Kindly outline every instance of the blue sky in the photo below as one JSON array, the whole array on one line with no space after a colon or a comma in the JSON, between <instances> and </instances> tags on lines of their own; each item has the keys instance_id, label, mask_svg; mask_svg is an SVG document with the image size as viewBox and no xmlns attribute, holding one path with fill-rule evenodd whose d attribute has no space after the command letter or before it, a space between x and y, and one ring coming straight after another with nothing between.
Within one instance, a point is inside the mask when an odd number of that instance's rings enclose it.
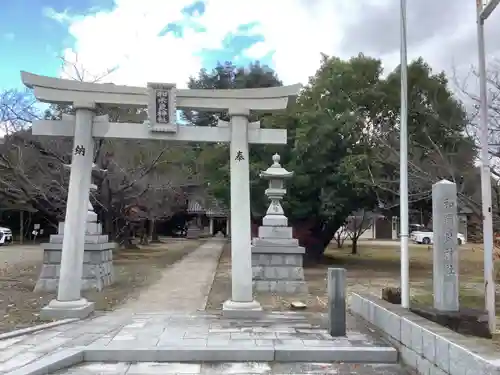
<instances>
[{"instance_id":1,"label":"blue sky","mask_svg":"<svg viewBox=\"0 0 500 375\"><path fill-rule=\"evenodd\" d=\"M84 72L84 80L91 80L106 75L101 81L111 81L118 84L143 85L151 81L176 83L180 87L185 86L189 76L195 74L202 68L211 68L219 61L232 61L239 65L246 65L251 61L257 60L274 68L285 83L305 83L319 66L321 52L347 58L362 52L382 59L387 70L394 68L399 62L398 17L398 0L358 0L349 2L344 0L228 0L0 0L0 89L21 88L19 71L24 70L43 75L75 78L75 71ZM421 55L436 69L455 70L462 67L466 71L477 61L475 31L474 0L420 0L408 3L408 47L410 60ZM496 37L500 31L500 9L488 21L486 32L488 53L499 55L500 43ZM443 17L442 7L450 17ZM113 68L111 75L104 73Z\"/></svg>"},{"instance_id":2,"label":"blue sky","mask_svg":"<svg viewBox=\"0 0 500 375\"><path fill-rule=\"evenodd\" d=\"M112 7L112 1L75 0L3 0L0 5L0 49L2 57L0 64L0 88L20 86L19 70L25 70L53 76L58 74L61 62L57 57L63 48L71 46L74 41L68 34L67 27L43 15L49 7L62 10L69 8L79 12L88 12L100 8L104 9Z\"/></svg>"},{"instance_id":3,"label":"blue sky","mask_svg":"<svg viewBox=\"0 0 500 375\"><path fill-rule=\"evenodd\" d=\"M62 61L60 57L65 49L75 49L78 42L78 35L71 35L71 25L100 14L112 14L117 11L119 6L113 0L2 0L0 15L0 55L9 57L1 59L0 88L20 88L19 70L24 70L50 76L60 75ZM245 50L265 40L264 36L257 30L260 22L256 21L243 23L232 30L227 30L220 42L220 46L201 48L191 51L203 67L212 67L219 61L235 61L239 64L247 64L255 59L242 54ZM182 40L187 33L208 33L207 27L197 20L205 14L206 6L203 1L187 2L177 9L178 13L176 18L165 21L164 25L157 23L157 34L149 34L158 40L166 39L166 45L171 38ZM257 57L262 63L272 65L273 52L271 49ZM102 68L103 70L120 64L119 58L115 64ZM86 69L86 64L82 62L81 67ZM195 69L191 74L197 73Z\"/></svg>"}]
</instances>

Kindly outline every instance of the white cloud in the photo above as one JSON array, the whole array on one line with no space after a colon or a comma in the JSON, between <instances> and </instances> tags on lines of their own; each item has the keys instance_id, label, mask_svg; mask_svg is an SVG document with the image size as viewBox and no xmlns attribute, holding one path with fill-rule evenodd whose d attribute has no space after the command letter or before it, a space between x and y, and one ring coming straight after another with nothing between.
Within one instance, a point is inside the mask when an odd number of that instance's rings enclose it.
<instances>
[{"instance_id":1,"label":"white cloud","mask_svg":"<svg viewBox=\"0 0 500 375\"><path fill-rule=\"evenodd\" d=\"M249 58L253 59L257 59L261 58L267 54L272 51L269 44L265 42L258 42L248 48L244 51L244 55Z\"/></svg>"},{"instance_id":2,"label":"white cloud","mask_svg":"<svg viewBox=\"0 0 500 375\"><path fill-rule=\"evenodd\" d=\"M272 65L285 83L307 82L309 76L314 74L320 63L320 53L333 54L345 58L367 47L358 43L353 35L368 25L359 22L371 6L385 8L393 4L393 0L366 0L354 2L339 0L271 0L238 1L237 5L227 0L207 0L205 13L194 20L207 31L199 33L185 27L183 39L175 38L172 32L160 38L159 33L168 23L186 21L181 12L183 7L192 4L194 0L115 0L116 6L112 11L104 11L89 15L73 15L66 12L58 13L48 9L44 14L61 23L69 23L69 32L75 40L73 48L62 51L67 61L77 61L77 67L83 67L95 76L99 76L109 68L120 67L105 79L119 84L144 85L149 81L174 82L184 88L189 76L196 73L202 66L201 49L222 49L222 41L229 32L235 32L240 25L257 22L258 26L250 32L263 35L264 41L256 43L234 59L236 63L243 58L259 59L274 51ZM449 31L423 40L417 45L409 47L409 59L422 56L438 69L449 69L455 64L464 64L463 55L469 56L466 65L476 61L474 43L466 43L467 54L460 46L462 40L474 32L474 18L457 18L454 33ZM382 36L374 35L376 43L390 47L381 56L387 70L391 70L399 64L398 37L387 40ZM391 17L382 22L371 20L378 30L398 30L399 23L397 10L390 10ZM408 24L409 36L419 32L419 25ZM70 68L62 75L73 75ZM409 12L415 12L413 8L409 6ZM453 36L456 40L444 39Z\"/></svg>"},{"instance_id":3,"label":"white cloud","mask_svg":"<svg viewBox=\"0 0 500 375\"><path fill-rule=\"evenodd\" d=\"M9 41L13 41L15 38L15 34L11 32L7 32L2 35L5 40Z\"/></svg>"},{"instance_id":4,"label":"white cloud","mask_svg":"<svg viewBox=\"0 0 500 375\"><path fill-rule=\"evenodd\" d=\"M341 34L341 16L333 10L332 0L318 0L314 2L299 0L286 0L286 9L283 13L284 0L279 1L259 0L238 2L238 6L229 6L227 0L208 0L205 13L195 20L208 31L197 33L186 28L182 39L177 39L170 33L162 37L157 35L168 23L183 20L181 9L193 0L166 1L162 0L117 0L115 9L110 12L101 12L91 15L71 15L66 12L58 13L52 10L46 10L45 15L61 23L69 22L69 32L75 39L75 46L62 52L67 61L75 62L93 75L99 75L108 69L120 65L119 69L105 79L120 84L143 85L150 81L176 82L180 87L185 86L188 77L200 70L202 63L199 53L203 48L215 49L222 48L222 41L228 32L233 32L242 24L257 22L261 24L254 30L263 34L266 40L246 50L243 55L257 59L274 50L273 64L282 79L287 83L306 82L319 66L320 52L333 53ZM73 75L71 67L65 74Z\"/></svg>"}]
</instances>

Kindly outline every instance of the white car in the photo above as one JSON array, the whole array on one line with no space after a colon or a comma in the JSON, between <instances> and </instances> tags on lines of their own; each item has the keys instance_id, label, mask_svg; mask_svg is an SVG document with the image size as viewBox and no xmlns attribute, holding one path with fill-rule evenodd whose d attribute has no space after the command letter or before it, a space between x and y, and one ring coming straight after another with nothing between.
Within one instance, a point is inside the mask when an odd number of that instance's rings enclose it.
<instances>
[{"instance_id":1,"label":"white car","mask_svg":"<svg viewBox=\"0 0 500 375\"><path fill-rule=\"evenodd\" d=\"M0 227L0 246L5 245L6 245L12 242L12 233L11 229L4 227Z\"/></svg>"},{"instance_id":2,"label":"white car","mask_svg":"<svg viewBox=\"0 0 500 375\"><path fill-rule=\"evenodd\" d=\"M433 242L433 233L434 232L430 231L420 230L422 231L415 231L410 234L410 239L414 242L420 244L432 244ZM458 245L466 244L466 240L464 235L458 232L457 237L457 241Z\"/></svg>"}]
</instances>

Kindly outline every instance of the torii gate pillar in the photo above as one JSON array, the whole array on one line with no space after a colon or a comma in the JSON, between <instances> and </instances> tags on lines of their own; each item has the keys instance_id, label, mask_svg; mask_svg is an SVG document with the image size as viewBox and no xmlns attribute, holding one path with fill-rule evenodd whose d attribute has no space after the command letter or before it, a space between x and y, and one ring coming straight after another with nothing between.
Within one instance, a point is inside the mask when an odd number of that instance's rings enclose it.
<instances>
[{"instance_id":1,"label":"torii gate pillar","mask_svg":"<svg viewBox=\"0 0 500 375\"><path fill-rule=\"evenodd\" d=\"M231 264L232 286L232 298L223 304L223 315L231 317L250 317L261 312L262 308L258 302L253 300L252 279L251 240L250 190L249 171L249 151L248 140L249 110L241 110L229 109L231 138L230 143L230 179L231 235Z\"/></svg>"},{"instance_id":2,"label":"torii gate pillar","mask_svg":"<svg viewBox=\"0 0 500 375\"><path fill-rule=\"evenodd\" d=\"M57 299L52 300L41 312L41 319L74 318L82 318L88 316L94 309L94 303L80 296L83 260L85 239L85 224L87 220L91 174L87 172L92 169L94 149L94 142L92 136L92 124L94 117L95 104L90 102L82 103L74 103L75 113L75 129L74 142L65 218L65 225L61 256L60 279L57 294Z\"/></svg>"}]
</instances>

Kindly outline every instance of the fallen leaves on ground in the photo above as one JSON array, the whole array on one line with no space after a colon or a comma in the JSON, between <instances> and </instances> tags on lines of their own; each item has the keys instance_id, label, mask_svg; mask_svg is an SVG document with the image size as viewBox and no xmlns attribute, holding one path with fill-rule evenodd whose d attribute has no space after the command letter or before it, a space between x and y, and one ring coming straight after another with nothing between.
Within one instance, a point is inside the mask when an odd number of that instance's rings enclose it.
<instances>
[{"instance_id":1,"label":"fallen leaves on ground","mask_svg":"<svg viewBox=\"0 0 500 375\"><path fill-rule=\"evenodd\" d=\"M115 282L110 286L99 292L95 290L86 291L82 293L85 298L96 303L96 310L111 310L130 299L136 298L142 289L147 287L159 279L163 270L172 264L176 262L199 246L199 241L176 242L156 244L133 250L117 250L114 254L114 266ZM41 262L23 262L12 265L5 265L0 270L0 318L0 333L31 326L42 323L39 318L40 310L56 297L56 293L33 292L40 272Z\"/></svg>"}]
</instances>

